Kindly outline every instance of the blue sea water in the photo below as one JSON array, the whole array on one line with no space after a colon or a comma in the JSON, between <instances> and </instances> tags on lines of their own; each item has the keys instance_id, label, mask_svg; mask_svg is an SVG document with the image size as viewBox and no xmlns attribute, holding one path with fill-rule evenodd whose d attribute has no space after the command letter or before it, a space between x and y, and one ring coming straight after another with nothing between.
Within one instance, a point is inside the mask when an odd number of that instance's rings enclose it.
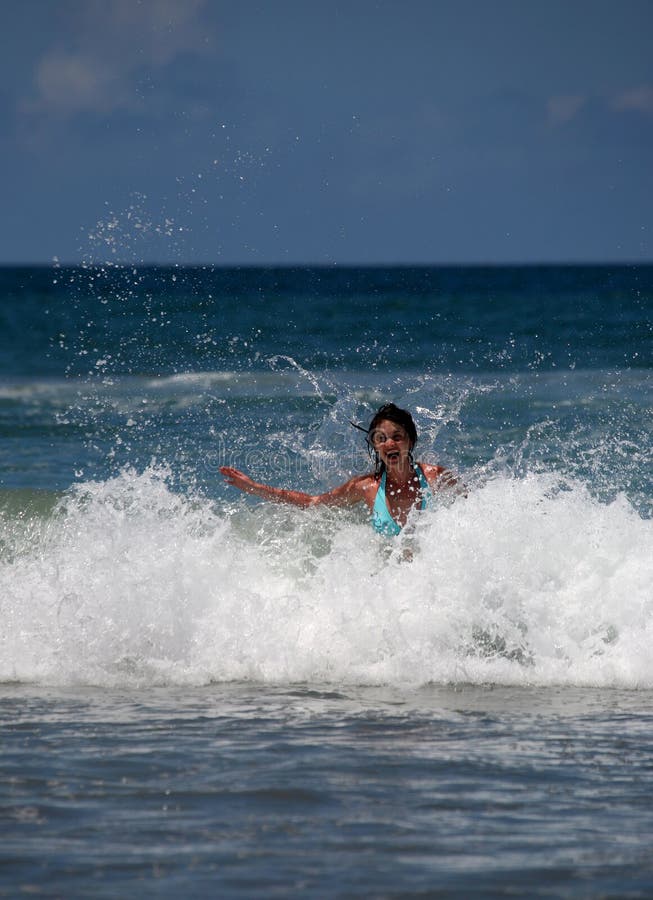
<instances>
[{"instance_id":1,"label":"blue sea water","mask_svg":"<svg viewBox=\"0 0 653 900\"><path fill-rule=\"evenodd\" d=\"M2 733L0 894L54 896L442 896L558 896L647 897L653 895L653 663L652 266L231 269L104 266L0 269L0 714ZM352 427L389 399L412 410L420 433L416 457L445 464L466 481L468 497L420 513L409 536L389 541L373 533L362 510L302 510L260 503L224 485L218 466L230 463L273 485L323 491L370 466L360 433Z\"/></svg>"}]
</instances>

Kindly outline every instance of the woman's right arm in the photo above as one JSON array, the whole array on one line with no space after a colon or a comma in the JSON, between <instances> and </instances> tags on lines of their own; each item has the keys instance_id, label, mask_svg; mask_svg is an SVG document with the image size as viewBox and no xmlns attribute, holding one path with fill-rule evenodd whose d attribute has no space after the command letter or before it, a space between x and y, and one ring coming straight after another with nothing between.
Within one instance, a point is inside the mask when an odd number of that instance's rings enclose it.
<instances>
[{"instance_id":1,"label":"woman's right arm","mask_svg":"<svg viewBox=\"0 0 653 900\"><path fill-rule=\"evenodd\" d=\"M240 471L232 467L223 466L219 469L228 483L246 493L274 502L284 503L304 508L320 505L339 506L352 505L366 499L364 483L368 482L369 476L358 476L331 491L318 495L313 495L299 491L277 488L256 482Z\"/></svg>"},{"instance_id":2,"label":"woman's right arm","mask_svg":"<svg viewBox=\"0 0 653 900\"><path fill-rule=\"evenodd\" d=\"M224 466L219 469L228 483L246 493L252 495L275 502L286 503L304 508L314 505L317 498L304 492L287 490L277 488L256 482L235 468Z\"/></svg>"}]
</instances>

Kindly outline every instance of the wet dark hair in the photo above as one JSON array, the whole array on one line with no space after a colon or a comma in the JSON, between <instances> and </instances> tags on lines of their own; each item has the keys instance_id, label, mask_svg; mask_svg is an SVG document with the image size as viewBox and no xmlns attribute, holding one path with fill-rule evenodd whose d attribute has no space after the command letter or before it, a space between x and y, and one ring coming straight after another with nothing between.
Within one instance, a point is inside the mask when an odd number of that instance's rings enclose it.
<instances>
[{"instance_id":1,"label":"wet dark hair","mask_svg":"<svg viewBox=\"0 0 653 900\"><path fill-rule=\"evenodd\" d=\"M413 418L409 412L400 408L393 403L388 403L380 407L373 417L367 429L352 422L355 427L367 433L366 441L369 453L375 464L374 478L379 479L383 473L385 466L372 443L372 434L382 421L390 421L402 427L406 432L410 441L410 453L412 459L412 451L417 441L417 430Z\"/></svg>"}]
</instances>

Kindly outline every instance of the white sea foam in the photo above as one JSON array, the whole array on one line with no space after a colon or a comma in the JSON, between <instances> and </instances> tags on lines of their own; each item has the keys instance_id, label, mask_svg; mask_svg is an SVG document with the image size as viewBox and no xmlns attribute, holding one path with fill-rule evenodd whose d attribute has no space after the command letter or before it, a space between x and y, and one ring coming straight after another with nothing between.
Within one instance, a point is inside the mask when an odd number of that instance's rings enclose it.
<instances>
[{"instance_id":1,"label":"white sea foam","mask_svg":"<svg viewBox=\"0 0 653 900\"><path fill-rule=\"evenodd\" d=\"M195 684L231 680L417 685L432 682L476 682L653 687L653 522L638 515L625 499L600 504L580 485L558 483L555 478L534 474L520 480L497 476L470 492L468 498L420 514L412 536L395 541L378 538L360 515L336 511L304 511L240 500L230 509L171 491L164 471L125 472L111 481L85 484L70 491L51 519L4 521L4 550L0 567L0 681L101 685Z\"/></svg>"}]
</instances>

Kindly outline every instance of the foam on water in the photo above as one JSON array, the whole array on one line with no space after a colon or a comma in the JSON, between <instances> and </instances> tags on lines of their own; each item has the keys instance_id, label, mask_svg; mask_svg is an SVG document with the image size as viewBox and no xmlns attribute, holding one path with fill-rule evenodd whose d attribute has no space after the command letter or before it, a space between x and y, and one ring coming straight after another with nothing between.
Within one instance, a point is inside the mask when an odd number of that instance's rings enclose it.
<instances>
[{"instance_id":1,"label":"foam on water","mask_svg":"<svg viewBox=\"0 0 653 900\"><path fill-rule=\"evenodd\" d=\"M57 684L148 685L237 680L418 685L430 682L492 682L506 684L562 684L653 688L653 522L638 515L624 498L601 504L582 486L539 474L517 479L497 475L471 490L468 497L420 514L411 536L390 542L375 535L361 514L337 511L307 511L243 501L222 510L206 500L172 491L165 471L124 471L117 478L71 488L50 517L2 521L0 680Z\"/></svg>"}]
</instances>

